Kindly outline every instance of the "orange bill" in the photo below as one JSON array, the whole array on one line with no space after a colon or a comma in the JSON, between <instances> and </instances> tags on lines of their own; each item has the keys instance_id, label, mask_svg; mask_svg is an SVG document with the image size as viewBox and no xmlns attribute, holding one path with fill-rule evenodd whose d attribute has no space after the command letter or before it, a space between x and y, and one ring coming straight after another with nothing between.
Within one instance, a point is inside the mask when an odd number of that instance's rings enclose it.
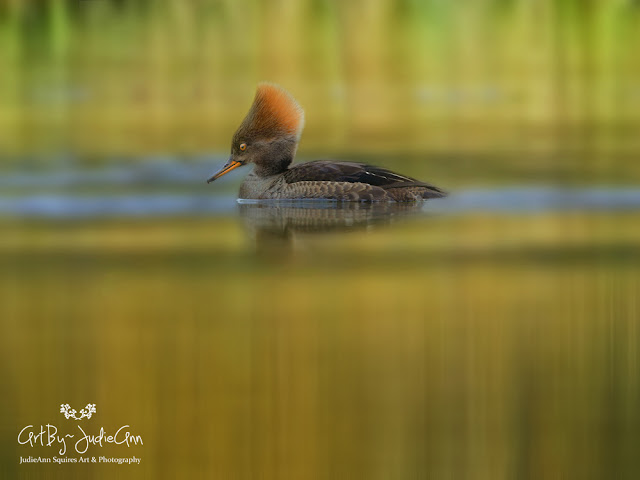
<instances>
[{"instance_id":1,"label":"orange bill","mask_svg":"<svg viewBox=\"0 0 640 480\"><path fill-rule=\"evenodd\" d=\"M225 165L220 170L207 180L207 183L209 183L228 173L238 167L243 165L242 163L229 159Z\"/></svg>"}]
</instances>

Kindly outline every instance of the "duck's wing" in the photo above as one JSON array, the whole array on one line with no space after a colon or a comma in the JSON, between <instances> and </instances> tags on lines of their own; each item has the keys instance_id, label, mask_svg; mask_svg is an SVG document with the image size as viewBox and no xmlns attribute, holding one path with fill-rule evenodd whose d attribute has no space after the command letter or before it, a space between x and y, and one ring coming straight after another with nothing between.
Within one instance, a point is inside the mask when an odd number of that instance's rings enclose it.
<instances>
[{"instance_id":1,"label":"duck's wing","mask_svg":"<svg viewBox=\"0 0 640 480\"><path fill-rule=\"evenodd\" d=\"M336 182L361 183L383 188L382 189L412 187L421 187L443 195L443 191L433 185L405 176L396 173L384 168L355 162L337 162L325 160L318 160L294 165L284 173L285 181L290 184L300 182L318 181L323 182Z\"/></svg>"}]
</instances>

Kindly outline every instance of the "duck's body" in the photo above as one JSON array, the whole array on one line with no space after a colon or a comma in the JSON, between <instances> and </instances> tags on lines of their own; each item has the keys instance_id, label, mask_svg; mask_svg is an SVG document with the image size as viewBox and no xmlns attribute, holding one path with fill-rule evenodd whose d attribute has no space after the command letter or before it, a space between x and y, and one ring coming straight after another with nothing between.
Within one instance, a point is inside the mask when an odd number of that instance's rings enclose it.
<instances>
[{"instance_id":1,"label":"duck's body","mask_svg":"<svg viewBox=\"0 0 640 480\"><path fill-rule=\"evenodd\" d=\"M400 175L383 168L359 163L322 160L292 165L304 121L302 109L288 93L279 87L261 83L250 111L233 138L231 158L220 171L210 178L210 182L236 168L249 163L255 164L255 168L246 178L241 186L239 196L243 199L322 199L342 201L356 201L375 202L382 201L413 202L425 199L442 197L447 194L433 185Z\"/></svg>"},{"instance_id":2,"label":"duck's body","mask_svg":"<svg viewBox=\"0 0 640 480\"><path fill-rule=\"evenodd\" d=\"M241 186L239 196L244 199L326 199L342 201L389 201L404 202L441 197L446 194L436 187L413 179L396 174L386 169L359 163L318 160L291 166L282 173L266 176L261 176L253 172L248 175Z\"/></svg>"}]
</instances>

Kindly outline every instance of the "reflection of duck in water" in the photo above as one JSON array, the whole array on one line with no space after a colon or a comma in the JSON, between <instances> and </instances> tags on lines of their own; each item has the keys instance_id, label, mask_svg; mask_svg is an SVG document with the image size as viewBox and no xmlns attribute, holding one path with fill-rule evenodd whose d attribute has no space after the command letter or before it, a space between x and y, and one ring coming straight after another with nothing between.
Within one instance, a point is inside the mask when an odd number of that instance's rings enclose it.
<instances>
[{"instance_id":1,"label":"reflection of duck in water","mask_svg":"<svg viewBox=\"0 0 640 480\"><path fill-rule=\"evenodd\" d=\"M328 199L344 201L385 202L413 202L423 199L442 197L446 194L435 186L395 173L383 168L357 163L320 160L291 166L304 124L304 113L294 98L281 88L275 85L263 83L258 86L256 96L248 114L234 135L232 142L231 156L226 164L207 181L210 182L243 165L254 164L254 169L245 179L240 189L240 198L250 199Z\"/></svg>"},{"instance_id":2,"label":"reflection of duck in water","mask_svg":"<svg viewBox=\"0 0 640 480\"><path fill-rule=\"evenodd\" d=\"M354 202L344 203L308 201L299 201L286 204L280 203L243 203L239 205L241 215L250 229L257 231L266 231L286 235L292 232L309 233L344 231L382 224L389 224L400 217L421 212L421 205L414 203L358 203Z\"/></svg>"},{"instance_id":3,"label":"reflection of duck in water","mask_svg":"<svg viewBox=\"0 0 640 480\"><path fill-rule=\"evenodd\" d=\"M368 203L346 202L342 203L315 201L291 201L286 204L280 203L243 203L239 205L240 214L243 218L258 251L274 258L279 258L293 251L294 238L299 238L298 234L315 234L325 232L334 232L351 231L378 225L387 225L402 217L422 212L421 204L412 203Z\"/></svg>"}]
</instances>

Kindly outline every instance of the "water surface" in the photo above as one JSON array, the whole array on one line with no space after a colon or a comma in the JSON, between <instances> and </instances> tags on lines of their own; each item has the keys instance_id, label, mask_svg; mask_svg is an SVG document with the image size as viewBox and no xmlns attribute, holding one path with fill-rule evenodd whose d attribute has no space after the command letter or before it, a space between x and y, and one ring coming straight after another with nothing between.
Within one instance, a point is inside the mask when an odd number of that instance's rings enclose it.
<instances>
[{"instance_id":1,"label":"water surface","mask_svg":"<svg viewBox=\"0 0 640 480\"><path fill-rule=\"evenodd\" d=\"M450 197L413 206L320 203L238 204L233 196L214 197L185 193L129 193L125 195L53 192L45 195L14 190L2 196L3 236L0 246L0 310L5 332L0 341L6 390L4 432L12 433L13 425L56 420L59 403L98 403L96 420L113 426L125 418L145 440L139 467L118 467L121 477L197 476L206 471L221 476L288 478L370 477L547 478L568 474L583 478L633 478L640 468L634 449L639 440L638 311L640 221L638 189L513 187L457 190ZM11 434L3 435L2 452L9 477L25 473L14 461L23 452ZM92 478L111 478L111 471L95 469ZM28 466L30 474L49 472L48 466ZM120 455L116 447L103 447L103 454Z\"/></svg>"}]
</instances>

